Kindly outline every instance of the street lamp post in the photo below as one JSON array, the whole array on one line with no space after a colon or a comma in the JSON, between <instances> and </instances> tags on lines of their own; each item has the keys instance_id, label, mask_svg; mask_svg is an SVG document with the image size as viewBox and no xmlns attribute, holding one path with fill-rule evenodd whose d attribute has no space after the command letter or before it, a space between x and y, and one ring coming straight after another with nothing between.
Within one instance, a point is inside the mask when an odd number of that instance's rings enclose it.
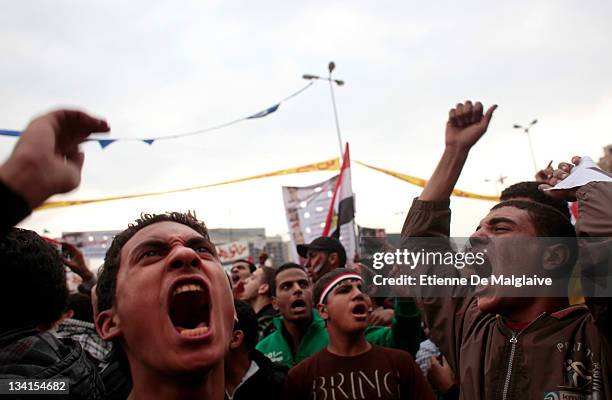
<instances>
[{"instance_id":1,"label":"street lamp post","mask_svg":"<svg viewBox=\"0 0 612 400\"><path fill-rule=\"evenodd\" d=\"M534 169L536 174L538 171L533 148L530 136L530 131L529 133L530 128L538 122L538 121L539 120L535 119L525 127L522 126L518 124L514 124L513 126L515 129L519 129L523 130L526 134L528 139L529 146Z\"/></svg>"},{"instance_id":2,"label":"street lamp post","mask_svg":"<svg viewBox=\"0 0 612 400\"><path fill-rule=\"evenodd\" d=\"M333 61L328 64L328 69L329 73L328 77L323 77L315 75L309 74L304 74L302 79L311 80L325 80L329 82L331 96L334 115L337 134L341 160L343 159L343 142L342 142L337 109L333 87L334 83L340 86L344 85L344 80L332 79L332 73L335 68L335 64Z\"/></svg>"}]
</instances>

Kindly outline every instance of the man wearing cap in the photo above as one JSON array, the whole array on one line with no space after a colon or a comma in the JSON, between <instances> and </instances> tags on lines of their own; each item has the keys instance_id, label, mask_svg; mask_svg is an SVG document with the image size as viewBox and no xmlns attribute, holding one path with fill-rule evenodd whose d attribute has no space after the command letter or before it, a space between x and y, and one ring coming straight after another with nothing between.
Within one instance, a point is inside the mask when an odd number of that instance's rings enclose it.
<instances>
[{"instance_id":1,"label":"man wearing cap","mask_svg":"<svg viewBox=\"0 0 612 400\"><path fill-rule=\"evenodd\" d=\"M331 398L358 399L434 399L431 389L411 356L407 353L399 350L382 347L368 342L365 333L368 328L368 317L371 307L370 298L363 292L361 275L349 270L335 269L321 277L314 286L313 298L320 316L325 322L329 338L327 346L291 369L286 383L285 398L300 400Z\"/></svg>"},{"instance_id":2,"label":"man wearing cap","mask_svg":"<svg viewBox=\"0 0 612 400\"><path fill-rule=\"evenodd\" d=\"M300 265L293 263L282 264L276 271L270 281L270 289L274 308L279 310L280 316L274 318L273 323L276 330L259 342L256 348L273 361L291 367L326 347L329 342L329 336L325 326L325 322L313 308L312 284L306 272ZM420 314L412 299L397 299L395 306L395 315L391 328L376 326L366 328L364 334L367 341L373 344L405 350L414 354L418 349L418 345L421 339ZM344 269L338 269L339 272L352 272L357 276L354 272Z\"/></svg>"},{"instance_id":3,"label":"man wearing cap","mask_svg":"<svg viewBox=\"0 0 612 400\"><path fill-rule=\"evenodd\" d=\"M297 251L300 256L306 259L305 267L312 282L315 283L322 276L333 269L340 268L344 268L347 261L346 252L341 242L337 239L333 237L326 237L322 236L315 239L309 244L301 244L297 245Z\"/></svg>"}]
</instances>

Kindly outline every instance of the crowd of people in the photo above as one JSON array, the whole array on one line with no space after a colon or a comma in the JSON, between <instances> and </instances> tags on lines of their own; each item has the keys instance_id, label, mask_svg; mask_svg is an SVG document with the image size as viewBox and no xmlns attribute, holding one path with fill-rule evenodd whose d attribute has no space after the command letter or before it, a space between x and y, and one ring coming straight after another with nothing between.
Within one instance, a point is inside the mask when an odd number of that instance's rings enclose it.
<instances>
[{"instance_id":1,"label":"crowd of people","mask_svg":"<svg viewBox=\"0 0 612 400\"><path fill-rule=\"evenodd\" d=\"M425 286L416 291L397 286L393 296L382 296L372 287L372 270L348 259L340 240L322 236L296 248L304 263L287 263L273 267L243 259L233 262L228 273L221 264L204 223L191 213L143 214L115 237L96 276L88 269L79 249L68 243L53 244L31 231L14 226L53 194L67 192L78 186L84 157L78 146L92 133L109 131L108 123L78 111L62 110L36 117L24 131L9 159L0 166L0 274L0 379L67 380L69 390L59 397L79 399L441 399L612 399L612 311L609 297L580 297L580 288L569 288L565 296L511 297L489 292L444 296ZM569 275L596 271L609 277L612 246L612 183L594 180L568 190L548 190L568 177L581 159L540 170L536 181L518 183L504 190L500 201L479 222L469 241L472 249L489 250L490 270L510 273L504 254L516 254L527 268ZM453 251L450 235L450 197L474 145L486 132L496 106L485 111L481 103L464 102L451 109L447 123L443 155L420 195L413 202L401 232L404 249L427 243L413 238L437 238L437 250ZM83 279L76 293L68 293L65 272L66 266ZM442 276L458 275L459 269L430 265L427 273ZM570 219L568 201L577 202L579 213L574 225ZM417 271L395 266L390 274L413 274ZM517 239L527 239L528 245L511 248L513 240ZM585 244L577 240L582 237L599 239Z\"/></svg>"}]
</instances>

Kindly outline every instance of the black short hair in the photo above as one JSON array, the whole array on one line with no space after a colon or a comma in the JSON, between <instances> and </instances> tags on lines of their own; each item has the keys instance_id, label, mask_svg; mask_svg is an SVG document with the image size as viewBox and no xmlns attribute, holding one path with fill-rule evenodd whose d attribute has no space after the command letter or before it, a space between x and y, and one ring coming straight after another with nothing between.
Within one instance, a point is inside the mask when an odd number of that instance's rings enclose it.
<instances>
[{"instance_id":1,"label":"black short hair","mask_svg":"<svg viewBox=\"0 0 612 400\"><path fill-rule=\"evenodd\" d=\"M120 257L123 246L140 230L150 225L160 222L176 222L188 226L203 236L205 239L210 240L210 238L205 224L197 219L195 213L168 212L161 214L149 214L143 213L133 224L129 224L127 229L118 234L114 239L105 256L104 263L100 269L96 289L98 311L103 311L109 309L114 305L115 297L117 274L121 263Z\"/></svg>"},{"instance_id":2,"label":"black short hair","mask_svg":"<svg viewBox=\"0 0 612 400\"><path fill-rule=\"evenodd\" d=\"M312 294L313 302L315 306L318 304L320 297L325 287L331 282L339 276L351 272L357 274L359 273L353 270L342 268L338 268L330 271L325 274L315 283Z\"/></svg>"},{"instance_id":3,"label":"black short hair","mask_svg":"<svg viewBox=\"0 0 612 400\"><path fill-rule=\"evenodd\" d=\"M93 310L91 297L89 295L81 293L73 293L68 296L67 305L67 309L73 311L72 319L93 323Z\"/></svg>"},{"instance_id":4,"label":"black short hair","mask_svg":"<svg viewBox=\"0 0 612 400\"><path fill-rule=\"evenodd\" d=\"M261 281L262 284L268 284L269 289L268 290L267 295L268 293L268 297L271 297L271 289L270 280L274 274L275 273L275 269L271 267L266 266L262 266L258 268L262 270Z\"/></svg>"},{"instance_id":5,"label":"black short hair","mask_svg":"<svg viewBox=\"0 0 612 400\"><path fill-rule=\"evenodd\" d=\"M276 277L282 272L289 269L298 269L306 273L306 270L300 265L292 262L288 262L278 267L270 277L269 282L270 291L269 289L270 297L274 297L276 294Z\"/></svg>"},{"instance_id":6,"label":"black short hair","mask_svg":"<svg viewBox=\"0 0 612 400\"><path fill-rule=\"evenodd\" d=\"M570 257L564 268L572 268L576 262L578 255L578 246L575 229L568 218L567 218L557 209L547 205L533 201L515 200L508 200L497 204L490 211L505 207L512 207L523 210L527 212L534 226L537 235L541 238L550 238L556 243L561 243L566 245L570 252Z\"/></svg>"},{"instance_id":7,"label":"black short hair","mask_svg":"<svg viewBox=\"0 0 612 400\"><path fill-rule=\"evenodd\" d=\"M256 269L256 265L252 262L247 259L237 259L239 260L235 260L232 262L232 266L237 263L241 262L242 263L246 263L249 267L250 272L253 273Z\"/></svg>"},{"instance_id":8,"label":"black short hair","mask_svg":"<svg viewBox=\"0 0 612 400\"><path fill-rule=\"evenodd\" d=\"M500 197L500 201L505 201L520 198L527 198L533 201L553 207L563 214L566 218L571 219L567 201L554 198L544 193L538 188L540 183L533 181L524 181L512 185L503 190Z\"/></svg>"},{"instance_id":9,"label":"black short hair","mask_svg":"<svg viewBox=\"0 0 612 400\"><path fill-rule=\"evenodd\" d=\"M0 332L26 327L49 326L59 320L66 307L68 293L64 265L59 251L33 231L13 228L4 237L0 237L0 315Z\"/></svg>"},{"instance_id":10,"label":"black short hair","mask_svg":"<svg viewBox=\"0 0 612 400\"><path fill-rule=\"evenodd\" d=\"M234 323L234 331L241 330L244 334L244 342L248 351L252 351L256 346L258 338L258 323L255 312L248 303L240 300L234 300L234 305L236 310L237 322Z\"/></svg>"}]
</instances>

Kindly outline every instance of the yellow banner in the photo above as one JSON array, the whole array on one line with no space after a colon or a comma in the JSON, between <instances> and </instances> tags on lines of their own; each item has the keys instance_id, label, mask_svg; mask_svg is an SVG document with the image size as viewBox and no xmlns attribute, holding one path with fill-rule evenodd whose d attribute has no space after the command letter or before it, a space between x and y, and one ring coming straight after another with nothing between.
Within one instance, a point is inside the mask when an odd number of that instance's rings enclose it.
<instances>
[{"instance_id":1,"label":"yellow banner","mask_svg":"<svg viewBox=\"0 0 612 400\"><path fill-rule=\"evenodd\" d=\"M424 187L427 182L427 180L401 173L373 166L359 161L353 160L356 163L363 166L386 174L394 177L403 181L405 181L417 186ZM454 189L452 193L453 196L482 200L499 202L499 196L483 195L474 193L457 189Z\"/></svg>"},{"instance_id":2,"label":"yellow banner","mask_svg":"<svg viewBox=\"0 0 612 400\"><path fill-rule=\"evenodd\" d=\"M46 202L35 210L41 210L64 207L110 201L162 195L183 192L198 190L213 187L272 177L292 174L323 171L335 171L340 169L340 163L338 158L301 166L248 177L210 184L193 187L165 191L128 195L108 197L95 199L79 200L71 200Z\"/></svg>"}]
</instances>

